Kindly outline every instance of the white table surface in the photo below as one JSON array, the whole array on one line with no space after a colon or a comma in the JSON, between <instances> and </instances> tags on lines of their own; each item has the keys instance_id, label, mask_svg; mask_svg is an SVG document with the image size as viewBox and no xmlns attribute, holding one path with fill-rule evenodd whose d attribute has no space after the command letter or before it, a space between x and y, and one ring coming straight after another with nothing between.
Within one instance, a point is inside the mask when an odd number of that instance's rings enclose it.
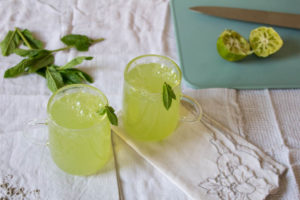
<instances>
[{"instance_id":1,"label":"white table surface","mask_svg":"<svg viewBox=\"0 0 300 200\"><path fill-rule=\"evenodd\" d=\"M87 55L94 56L93 60L82 64L80 68L91 74L95 80L94 85L105 93L111 103L117 110L121 109L123 74L124 67L133 58L140 55L152 53L169 56L179 63L177 53L175 38L168 0L127 0L99 0L95 1L89 0L0 0L0 39L4 37L7 31L15 27L26 28L34 32L37 37L46 42L46 49L55 49L64 46L58 39L69 33L85 34L93 38L103 37L107 39L103 42L93 46L88 52L78 52L74 50L56 53L56 64L61 65L79 55ZM212 89L192 90L183 85L184 92L197 99L202 106L204 111L212 117L257 146L273 158L288 167L287 171L281 178L279 191L275 195L271 195L266 199L299 199L300 157L300 90L250 90ZM29 75L11 79L3 79L4 70L20 61L18 56L13 55L8 57L0 57L0 139L11 138L11 143L16 143L16 134L24 130L24 122L34 118L43 118L46 114L46 105L51 93L46 86L45 80L41 77L36 75ZM182 200L190 198L186 195L162 174L156 170L122 141L116 137L117 156L125 199L177 199ZM0 158L0 177L4 177L10 169L1 166L11 166L13 162L9 160L13 155ZM85 199L84 196L76 196L76 188L70 190L69 197L75 199ZM14 168L15 174L20 174L23 162L19 164L20 169ZM2 148L2 155L13 150ZM108 199L113 196L107 195L101 199ZM113 168L108 168L112 171L106 173L114 174ZM39 185L39 189L43 191L43 185ZM67 199L68 195L60 198ZM111 191L115 191L115 185ZM83 190L89 191L89 187Z\"/></svg>"}]
</instances>

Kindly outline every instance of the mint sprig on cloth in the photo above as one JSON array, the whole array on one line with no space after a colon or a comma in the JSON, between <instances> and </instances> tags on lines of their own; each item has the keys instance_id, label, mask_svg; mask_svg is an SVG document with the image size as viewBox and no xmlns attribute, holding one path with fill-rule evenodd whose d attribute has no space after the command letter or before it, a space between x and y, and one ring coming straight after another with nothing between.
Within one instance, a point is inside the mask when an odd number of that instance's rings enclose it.
<instances>
[{"instance_id":1,"label":"mint sprig on cloth","mask_svg":"<svg viewBox=\"0 0 300 200\"><path fill-rule=\"evenodd\" d=\"M63 66L58 66L54 64L55 60L54 54L59 51L75 48L79 51L87 51L91 45L104 40L104 38L92 39L84 35L70 34L65 36L60 40L68 46L54 50L43 49L43 42L35 38L31 32L27 29L21 30L19 28L15 28L15 30L10 30L6 35L0 44L1 51L3 56L8 56L11 54L16 54L25 58L14 66L6 70L4 74L4 78L12 78L31 73L36 73L46 78L48 88L53 92L67 84L85 83L86 82L92 83L93 79L90 75L78 69L73 68L80 64L85 60L92 60L93 57L80 56L73 59ZM19 48L23 44L27 49Z\"/></svg>"}]
</instances>

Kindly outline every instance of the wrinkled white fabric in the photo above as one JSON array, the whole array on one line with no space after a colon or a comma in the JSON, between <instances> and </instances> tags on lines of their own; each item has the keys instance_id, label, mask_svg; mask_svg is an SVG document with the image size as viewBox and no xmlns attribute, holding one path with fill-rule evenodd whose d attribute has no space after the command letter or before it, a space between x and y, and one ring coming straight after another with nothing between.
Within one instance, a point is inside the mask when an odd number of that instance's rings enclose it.
<instances>
[{"instance_id":1,"label":"wrinkled white fabric","mask_svg":"<svg viewBox=\"0 0 300 200\"><path fill-rule=\"evenodd\" d=\"M177 53L175 35L173 29L168 0L151 0L147 1L137 0L63 0L0 0L0 39L4 37L7 31L15 27L28 28L40 39L46 43L45 48L53 49L64 47L59 38L69 33L84 34L93 38L104 37L105 41L90 48L88 52L79 52L75 50L59 52L55 55L56 64L62 65L76 56L83 55L95 56L93 60L82 63L79 67L93 76L95 80L94 85L105 93L111 103L117 110L121 109L123 74L123 69L131 59L142 54L154 53L169 56L179 63ZM71 177L63 174L56 168L49 157L47 148L36 146L22 139L21 133L24 129L24 122L34 118L45 118L47 101L51 94L47 87L44 79L36 75L31 75L10 79L3 79L4 71L19 62L21 58L15 55L7 57L0 56L0 159L0 180L4 179L27 189L28 196L36 194L35 189L39 189L40 199L96 199L103 194L102 199L114 199L117 195L116 183L113 169L105 171L94 178L90 177L84 179ZM288 167L287 173L282 176L278 193L266 199L299 199L299 150L300 94L300 90L262 90L240 91L225 89L213 89L193 90L183 86L185 92L199 101L207 114L234 132L238 133L257 146L273 158ZM118 155L122 183L125 199L190 199L160 172L155 169L122 142L117 139ZM15 174L13 178L8 174ZM100 176L107 176L103 180ZM104 185L102 181L106 180Z\"/></svg>"},{"instance_id":2,"label":"wrinkled white fabric","mask_svg":"<svg viewBox=\"0 0 300 200\"><path fill-rule=\"evenodd\" d=\"M222 125L204 114L201 120L193 123L181 122L174 133L163 141L157 142L147 142L135 140L128 136L122 125L122 120L118 127L113 127L113 130L137 152L156 168L164 174L188 195L194 199L209 199L207 200L219 199L223 200L232 199L236 200L240 199L261 200L278 189L279 184L279 177L285 170L284 166L276 162L257 148L236 134L229 131Z\"/></svg>"}]
</instances>

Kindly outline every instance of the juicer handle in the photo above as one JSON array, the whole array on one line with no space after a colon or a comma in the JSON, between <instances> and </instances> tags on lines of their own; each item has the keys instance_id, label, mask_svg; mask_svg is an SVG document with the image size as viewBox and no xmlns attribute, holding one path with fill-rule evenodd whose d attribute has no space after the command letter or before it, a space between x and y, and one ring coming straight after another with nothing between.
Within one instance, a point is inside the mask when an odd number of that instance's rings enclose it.
<instances>
[{"instance_id":1,"label":"juicer handle","mask_svg":"<svg viewBox=\"0 0 300 200\"><path fill-rule=\"evenodd\" d=\"M186 95L182 95L180 102L180 121L185 122L195 122L200 120L202 116L203 112L201 107L199 103L193 98Z\"/></svg>"},{"instance_id":2,"label":"juicer handle","mask_svg":"<svg viewBox=\"0 0 300 200\"><path fill-rule=\"evenodd\" d=\"M31 143L38 145L46 146L49 144L48 139L42 138L40 137L45 137L46 134L40 134L46 132L47 134L47 120L44 120L34 119L25 123L25 129L23 132L23 137L28 141ZM38 139L39 138L41 139Z\"/></svg>"}]
</instances>

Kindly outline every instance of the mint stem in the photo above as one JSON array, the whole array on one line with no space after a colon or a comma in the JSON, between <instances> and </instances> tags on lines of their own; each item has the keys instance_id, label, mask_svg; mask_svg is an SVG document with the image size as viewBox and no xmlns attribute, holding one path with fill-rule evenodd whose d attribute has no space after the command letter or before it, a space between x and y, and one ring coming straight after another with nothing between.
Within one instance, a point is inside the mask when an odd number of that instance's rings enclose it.
<instances>
[{"instance_id":1,"label":"mint stem","mask_svg":"<svg viewBox=\"0 0 300 200\"><path fill-rule=\"evenodd\" d=\"M72 46L66 46L68 47L61 48L54 50L50 51L52 52L56 52L60 51L67 50L74 47L75 46L70 45ZM97 43L102 41L105 39L103 38L99 38L95 40L93 40L93 43Z\"/></svg>"},{"instance_id":2,"label":"mint stem","mask_svg":"<svg viewBox=\"0 0 300 200\"><path fill-rule=\"evenodd\" d=\"M93 43L97 43L103 41L105 39L103 38L99 38L95 40L93 40Z\"/></svg>"},{"instance_id":3,"label":"mint stem","mask_svg":"<svg viewBox=\"0 0 300 200\"><path fill-rule=\"evenodd\" d=\"M29 43L21 32L18 28L15 28L15 30L22 39L23 41L29 49L33 49Z\"/></svg>"},{"instance_id":4,"label":"mint stem","mask_svg":"<svg viewBox=\"0 0 300 200\"><path fill-rule=\"evenodd\" d=\"M74 46L69 46L67 47L61 48L54 50L50 51L52 52L56 52L60 51L67 50L73 47Z\"/></svg>"}]
</instances>

